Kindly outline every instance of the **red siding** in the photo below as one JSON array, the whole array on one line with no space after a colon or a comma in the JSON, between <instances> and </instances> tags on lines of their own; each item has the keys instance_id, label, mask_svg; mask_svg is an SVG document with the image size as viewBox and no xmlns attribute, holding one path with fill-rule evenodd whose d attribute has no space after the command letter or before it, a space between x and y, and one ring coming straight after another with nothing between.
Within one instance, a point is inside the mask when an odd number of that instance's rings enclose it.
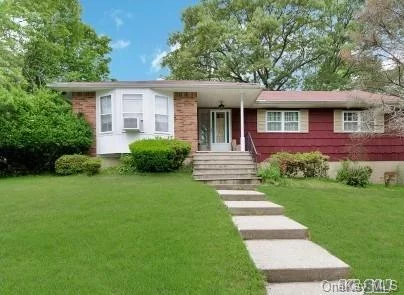
<instances>
[{"instance_id":1,"label":"red siding","mask_svg":"<svg viewBox=\"0 0 404 295\"><path fill-rule=\"evenodd\" d=\"M261 160L265 159L273 153L281 151L296 152L319 151L330 156L330 160L334 161L349 158L354 158L357 160L380 161L404 161L404 139L399 137L392 137L382 136L370 139L353 139L347 134L333 132L333 109L309 109L309 133L257 133L257 109L245 109L245 131L250 132L258 151L261 155ZM240 113L237 108L232 111L232 128L233 136L239 143L240 131Z\"/></svg>"}]
</instances>

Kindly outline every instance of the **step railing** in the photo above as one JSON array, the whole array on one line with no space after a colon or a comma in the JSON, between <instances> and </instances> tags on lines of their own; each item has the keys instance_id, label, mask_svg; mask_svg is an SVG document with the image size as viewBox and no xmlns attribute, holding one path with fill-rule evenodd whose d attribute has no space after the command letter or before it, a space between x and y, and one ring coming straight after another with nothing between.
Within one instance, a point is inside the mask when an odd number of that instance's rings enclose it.
<instances>
[{"instance_id":1,"label":"step railing","mask_svg":"<svg viewBox=\"0 0 404 295\"><path fill-rule=\"evenodd\" d=\"M259 160L260 156L260 155L257 151L253 140L251 135L249 131L245 137L246 138L245 145L246 151L248 151L252 156L255 163L257 164Z\"/></svg>"}]
</instances>

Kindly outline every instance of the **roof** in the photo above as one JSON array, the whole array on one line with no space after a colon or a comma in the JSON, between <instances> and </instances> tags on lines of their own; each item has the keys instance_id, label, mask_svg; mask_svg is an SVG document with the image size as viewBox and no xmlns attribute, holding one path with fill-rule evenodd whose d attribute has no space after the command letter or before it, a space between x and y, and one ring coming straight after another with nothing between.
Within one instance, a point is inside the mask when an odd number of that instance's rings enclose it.
<instances>
[{"instance_id":1,"label":"roof","mask_svg":"<svg viewBox=\"0 0 404 295\"><path fill-rule=\"evenodd\" d=\"M362 91L356 90L351 91L262 91L257 100L258 103L275 102L288 102L292 103L301 102L348 102L356 100L371 102L383 101L396 102L401 98L398 97L378 94Z\"/></svg>"},{"instance_id":2,"label":"roof","mask_svg":"<svg viewBox=\"0 0 404 295\"><path fill-rule=\"evenodd\" d=\"M184 80L153 80L149 81L119 81L97 82L59 82L48 84L48 87L58 90L67 92L78 91L93 91L117 88L151 88L170 89L186 91L190 91L193 89L201 89L205 88L212 89L212 88L219 89L262 89L261 85L254 83L221 82L219 81L206 81Z\"/></svg>"}]
</instances>

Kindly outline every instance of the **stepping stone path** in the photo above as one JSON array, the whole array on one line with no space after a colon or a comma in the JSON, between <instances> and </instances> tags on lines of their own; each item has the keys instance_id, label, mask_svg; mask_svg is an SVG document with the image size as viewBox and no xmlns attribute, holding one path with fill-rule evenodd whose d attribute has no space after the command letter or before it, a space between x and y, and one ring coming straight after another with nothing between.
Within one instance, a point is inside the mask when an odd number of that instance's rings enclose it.
<instances>
[{"instance_id":1,"label":"stepping stone path","mask_svg":"<svg viewBox=\"0 0 404 295\"><path fill-rule=\"evenodd\" d=\"M292 295L353 294L357 295L363 293L347 292L326 292L321 281L326 280L330 282L348 278L350 267L345 263L318 245L310 241L307 227L283 215L283 207L266 200L265 194L256 191L236 190L218 190L218 193L233 216L233 221L243 239L250 256L258 269L264 274L268 282L267 295Z\"/></svg>"}]
</instances>

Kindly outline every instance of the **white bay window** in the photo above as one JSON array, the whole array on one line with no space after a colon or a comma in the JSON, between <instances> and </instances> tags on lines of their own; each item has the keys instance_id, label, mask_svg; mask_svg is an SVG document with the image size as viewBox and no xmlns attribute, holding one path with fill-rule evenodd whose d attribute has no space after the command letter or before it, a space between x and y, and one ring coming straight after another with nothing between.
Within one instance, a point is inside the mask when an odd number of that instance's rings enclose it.
<instances>
[{"instance_id":1,"label":"white bay window","mask_svg":"<svg viewBox=\"0 0 404 295\"><path fill-rule=\"evenodd\" d=\"M169 125L168 104L168 98L169 97L156 95L155 98L155 131L158 132L169 132Z\"/></svg>"}]
</instances>

